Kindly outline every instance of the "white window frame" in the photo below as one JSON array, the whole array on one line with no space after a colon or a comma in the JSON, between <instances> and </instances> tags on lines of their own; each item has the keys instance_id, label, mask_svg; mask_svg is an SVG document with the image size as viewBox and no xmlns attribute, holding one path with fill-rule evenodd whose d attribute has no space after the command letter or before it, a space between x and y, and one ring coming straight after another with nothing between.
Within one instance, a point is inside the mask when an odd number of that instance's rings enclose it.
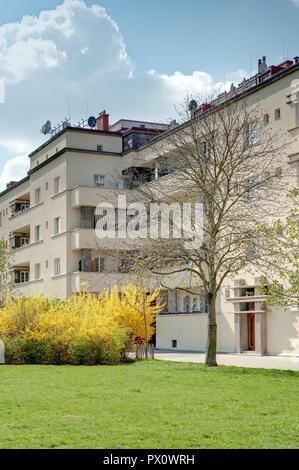
<instances>
[{"instance_id":1,"label":"white window frame","mask_svg":"<svg viewBox=\"0 0 299 470\"><path fill-rule=\"evenodd\" d=\"M34 268L35 276L35 280L37 280L41 279L41 265L40 263L36 263Z\"/></svg>"},{"instance_id":2,"label":"white window frame","mask_svg":"<svg viewBox=\"0 0 299 470\"><path fill-rule=\"evenodd\" d=\"M61 258L55 258L54 261L54 276L57 276L61 274Z\"/></svg>"},{"instance_id":3,"label":"white window frame","mask_svg":"<svg viewBox=\"0 0 299 470\"><path fill-rule=\"evenodd\" d=\"M57 235L61 233L62 231L62 221L61 217L58 217L54 218L54 235Z\"/></svg>"},{"instance_id":4,"label":"white window frame","mask_svg":"<svg viewBox=\"0 0 299 470\"><path fill-rule=\"evenodd\" d=\"M105 187L106 181L106 175L100 174L95 174L94 177L94 185L97 187Z\"/></svg>"},{"instance_id":5,"label":"white window frame","mask_svg":"<svg viewBox=\"0 0 299 470\"><path fill-rule=\"evenodd\" d=\"M59 194L61 191L61 177L59 176L54 178L54 194Z\"/></svg>"},{"instance_id":6,"label":"white window frame","mask_svg":"<svg viewBox=\"0 0 299 470\"><path fill-rule=\"evenodd\" d=\"M41 241L41 227L42 226L38 225L36 226L35 227L35 240L36 242Z\"/></svg>"},{"instance_id":7,"label":"white window frame","mask_svg":"<svg viewBox=\"0 0 299 470\"><path fill-rule=\"evenodd\" d=\"M20 271L20 283L23 284L29 282L30 278L30 274L29 271Z\"/></svg>"},{"instance_id":8,"label":"white window frame","mask_svg":"<svg viewBox=\"0 0 299 470\"><path fill-rule=\"evenodd\" d=\"M245 140L246 146L249 146L254 145L258 143L258 123L255 121L247 124L245 131Z\"/></svg>"},{"instance_id":9,"label":"white window frame","mask_svg":"<svg viewBox=\"0 0 299 470\"><path fill-rule=\"evenodd\" d=\"M36 188L35 191L35 204L39 204L41 201L41 188Z\"/></svg>"}]
</instances>

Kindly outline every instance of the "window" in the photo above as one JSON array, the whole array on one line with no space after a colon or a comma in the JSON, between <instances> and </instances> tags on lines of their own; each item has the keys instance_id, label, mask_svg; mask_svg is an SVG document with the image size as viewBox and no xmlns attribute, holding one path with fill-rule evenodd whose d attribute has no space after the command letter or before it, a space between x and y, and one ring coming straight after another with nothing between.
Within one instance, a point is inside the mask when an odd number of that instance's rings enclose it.
<instances>
[{"instance_id":1,"label":"window","mask_svg":"<svg viewBox=\"0 0 299 470\"><path fill-rule=\"evenodd\" d=\"M37 160L36 165L37 167L39 164L39 160Z\"/></svg>"},{"instance_id":2,"label":"window","mask_svg":"<svg viewBox=\"0 0 299 470\"><path fill-rule=\"evenodd\" d=\"M21 271L20 274L20 283L24 283L29 282L29 271Z\"/></svg>"},{"instance_id":3,"label":"window","mask_svg":"<svg viewBox=\"0 0 299 470\"><path fill-rule=\"evenodd\" d=\"M267 112L264 116L263 121L264 121L264 125L268 125L269 123L269 115Z\"/></svg>"},{"instance_id":4,"label":"window","mask_svg":"<svg viewBox=\"0 0 299 470\"><path fill-rule=\"evenodd\" d=\"M36 242L41 240L41 234L40 225L39 225L35 227L35 240Z\"/></svg>"},{"instance_id":5,"label":"window","mask_svg":"<svg viewBox=\"0 0 299 470\"><path fill-rule=\"evenodd\" d=\"M61 259L59 258L55 259L54 260L54 275L56 276L61 274Z\"/></svg>"},{"instance_id":6,"label":"window","mask_svg":"<svg viewBox=\"0 0 299 470\"><path fill-rule=\"evenodd\" d=\"M246 127L245 136L245 142L247 146L253 145L257 143L258 139L258 127L256 122L251 122L253 123L249 123Z\"/></svg>"},{"instance_id":7,"label":"window","mask_svg":"<svg viewBox=\"0 0 299 470\"><path fill-rule=\"evenodd\" d=\"M250 231L249 233L248 231L248 237L247 241L246 252L248 256L253 256L258 254L259 248L259 238L258 233L254 231Z\"/></svg>"},{"instance_id":8,"label":"window","mask_svg":"<svg viewBox=\"0 0 299 470\"><path fill-rule=\"evenodd\" d=\"M61 192L61 177L59 176L54 179L54 194L59 194L57 193Z\"/></svg>"},{"instance_id":9,"label":"window","mask_svg":"<svg viewBox=\"0 0 299 470\"><path fill-rule=\"evenodd\" d=\"M46 221L46 229L48 229L48 221Z\"/></svg>"},{"instance_id":10,"label":"window","mask_svg":"<svg viewBox=\"0 0 299 470\"><path fill-rule=\"evenodd\" d=\"M257 185L258 181L256 177L252 178L250 178L247 182L247 190L245 195L247 200L252 200L255 196L256 191L257 189Z\"/></svg>"},{"instance_id":11,"label":"window","mask_svg":"<svg viewBox=\"0 0 299 470\"><path fill-rule=\"evenodd\" d=\"M36 280L40 279L41 275L41 267L40 263L36 263L38 264L35 264L35 280Z\"/></svg>"},{"instance_id":12,"label":"window","mask_svg":"<svg viewBox=\"0 0 299 470\"><path fill-rule=\"evenodd\" d=\"M48 181L46 184L46 191L48 191Z\"/></svg>"},{"instance_id":13,"label":"window","mask_svg":"<svg viewBox=\"0 0 299 470\"><path fill-rule=\"evenodd\" d=\"M45 263L46 269L48 269L48 261L47 259Z\"/></svg>"},{"instance_id":14,"label":"window","mask_svg":"<svg viewBox=\"0 0 299 470\"><path fill-rule=\"evenodd\" d=\"M100 175L96 174L95 176L94 174L94 182L95 186L100 187L104 187L105 185L105 175Z\"/></svg>"},{"instance_id":15,"label":"window","mask_svg":"<svg viewBox=\"0 0 299 470\"><path fill-rule=\"evenodd\" d=\"M97 145L97 150L98 152L102 152L103 150L103 145Z\"/></svg>"},{"instance_id":16,"label":"window","mask_svg":"<svg viewBox=\"0 0 299 470\"><path fill-rule=\"evenodd\" d=\"M198 297L193 297L192 310L194 312L198 311L199 310L198 305Z\"/></svg>"},{"instance_id":17,"label":"window","mask_svg":"<svg viewBox=\"0 0 299 470\"><path fill-rule=\"evenodd\" d=\"M2 225L2 214L0 211L0 228Z\"/></svg>"},{"instance_id":18,"label":"window","mask_svg":"<svg viewBox=\"0 0 299 470\"><path fill-rule=\"evenodd\" d=\"M105 270L105 258L96 258L95 261L95 268L96 272L104 272Z\"/></svg>"},{"instance_id":19,"label":"window","mask_svg":"<svg viewBox=\"0 0 299 470\"><path fill-rule=\"evenodd\" d=\"M35 204L37 204L41 202L41 190L42 189L38 188L36 189L35 190Z\"/></svg>"},{"instance_id":20,"label":"window","mask_svg":"<svg viewBox=\"0 0 299 470\"><path fill-rule=\"evenodd\" d=\"M171 340L171 347L173 348L177 348L177 340Z\"/></svg>"},{"instance_id":21,"label":"window","mask_svg":"<svg viewBox=\"0 0 299 470\"><path fill-rule=\"evenodd\" d=\"M29 237L23 236L21 237L20 238L20 245L21 247L29 244L30 240Z\"/></svg>"},{"instance_id":22,"label":"window","mask_svg":"<svg viewBox=\"0 0 299 470\"><path fill-rule=\"evenodd\" d=\"M275 110L275 120L277 120L281 119L281 113L280 108L279 108Z\"/></svg>"},{"instance_id":23,"label":"window","mask_svg":"<svg viewBox=\"0 0 299 470\"><path fill-rule=\"evenodd\" d=\"M225 290L225 299L231 298L230 297L230 290L231 289L227 288Z\"/></svg>"},{"instance_id":24,"label":"window","mask_svg":"<svg viewBox=\"0 0 299 470\"><path fill-rule=\"evenodd\" d=\"M54 235L56 235L60 233L61 233L61 217L58 217L54 219Z\"/></svg>"},{"instance_id":25,"label":"window","mask_svg":"<svg viewBox=\"0 0 299 470\"><path fill-rule=\"evenodd\" d=\"M190 298L189 296L185 296L184 299L184 312L189 312L190 310Z\"/></svg>"}]
</instances>

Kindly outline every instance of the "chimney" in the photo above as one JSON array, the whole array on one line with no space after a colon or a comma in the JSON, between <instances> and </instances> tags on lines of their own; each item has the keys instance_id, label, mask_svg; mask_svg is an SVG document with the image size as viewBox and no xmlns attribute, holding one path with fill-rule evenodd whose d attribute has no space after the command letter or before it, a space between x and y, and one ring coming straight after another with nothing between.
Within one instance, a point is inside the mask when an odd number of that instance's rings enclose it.
<instances>
[{"instance_id":1,"label":"chimney","mask_svg":"<svg viewBox=\"0 0 299 470\"><path fill-rule=\"evenodd\" d=\"M100 113L97 119L97 130L105 131L109 131L109 114L107 114L105 110L104 111Z\"/></svg>"},{"instance_id":2,"label":"chimney","mask_svg":"<svg viewBox=\"0 0 299 470\"><path fill-rule=\"evenodd\" d=\"M267 72L268 71L268 67L266 61L266 56L263 56L262 60L260 59L259 58L258 65L258 72L259 74L263 74Z\"/></svg>"},{"instance_id":3,"label":"chimney","mask_svg":"<svg viewBox=\"0 0 299 470\"><path fill-rule=\"evenodd\" d=\"M6 187L7 189L12 187L16 185L18 183L15 181L10 181L10 182L6 184Z\"/></svg>"}]
</instances>

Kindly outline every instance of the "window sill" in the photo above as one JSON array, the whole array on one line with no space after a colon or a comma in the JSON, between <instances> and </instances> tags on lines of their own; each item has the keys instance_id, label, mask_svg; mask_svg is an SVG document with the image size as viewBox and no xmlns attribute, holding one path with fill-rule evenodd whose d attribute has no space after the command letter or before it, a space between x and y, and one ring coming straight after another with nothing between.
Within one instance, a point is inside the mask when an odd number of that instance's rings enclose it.
<instances>
[{"instance_id":1,"label":"window sill","mask_svg":"<svg viewBox=\"0 0 299 470\"><path fill-rule=\"evenodd\" d=\"M68 191L64 190L63 190L57 193L54 193L51 197L51 199L55 199L59 197Z\"/></svg>"},{"instance_id":2,"label":"window sill","mask_svg":"<svg viewBox=\"0 0 299 470\"><path fill-rule=\"evenodd\" d=\"M52 279L57 279L62 278L67 276L67 273L63 273L63 274L52 275L51 278Z\"/></svg>"},{"instance_id":3,"label":"window sill","mask_svg":"<svg viewBox=\"0 0 299 470\"><path fill-rule=\"evenodd\" d=\"M51 235L50 238L53 239L59 238L59 237L67 234L67 232L65 231L63 232L62 232L55 234Z\"/></svg>"}]
</instances>

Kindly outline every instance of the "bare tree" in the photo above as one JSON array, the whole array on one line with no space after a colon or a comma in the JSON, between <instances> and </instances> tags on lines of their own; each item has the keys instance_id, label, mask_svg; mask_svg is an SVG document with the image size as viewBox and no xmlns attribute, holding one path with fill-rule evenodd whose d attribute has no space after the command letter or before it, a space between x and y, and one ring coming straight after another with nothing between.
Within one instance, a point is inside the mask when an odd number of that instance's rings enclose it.
<instances>
[{"instance_id":1,"label":"bare tree","mask_svg":"<svg viewBox=\"0 0 299 470\"><path fill-rule=\"evenodd\" d=\"M198 294L200 286L205 293L208 309L208 329L206 353L206 365L216 366L217 332L216 298L225 279L262 262L264 252L259 248L257 229L260 223L283 211L282 195L285 191L289 173L286 162L285 152L288 140L282 132L274 132L270 125L263 122L263 109L257 106L249 106L245 98L225 104L219 104L215 100L210 108L191 116L188 109L180 115L181 125L155 142L155 162L160 164L163 173L171 173L166 176L144 184L142 179L135 181L137 199L150 202L148 212L151 218L153 203L181 204L185 202L198 202L203 204L203 236L200 243L189 243L197 240L199 233L193 217L192 222L193 235L188 231L177 236L179 221L173 205L169 238L149 236L136 250L132 270L141 273L149 272L158 277L161 286L170 289L169 280L184 272L189 281L170 288ZM139 230L142 219L140 215L135 218Z\"/></svg>"}]
</instances>

